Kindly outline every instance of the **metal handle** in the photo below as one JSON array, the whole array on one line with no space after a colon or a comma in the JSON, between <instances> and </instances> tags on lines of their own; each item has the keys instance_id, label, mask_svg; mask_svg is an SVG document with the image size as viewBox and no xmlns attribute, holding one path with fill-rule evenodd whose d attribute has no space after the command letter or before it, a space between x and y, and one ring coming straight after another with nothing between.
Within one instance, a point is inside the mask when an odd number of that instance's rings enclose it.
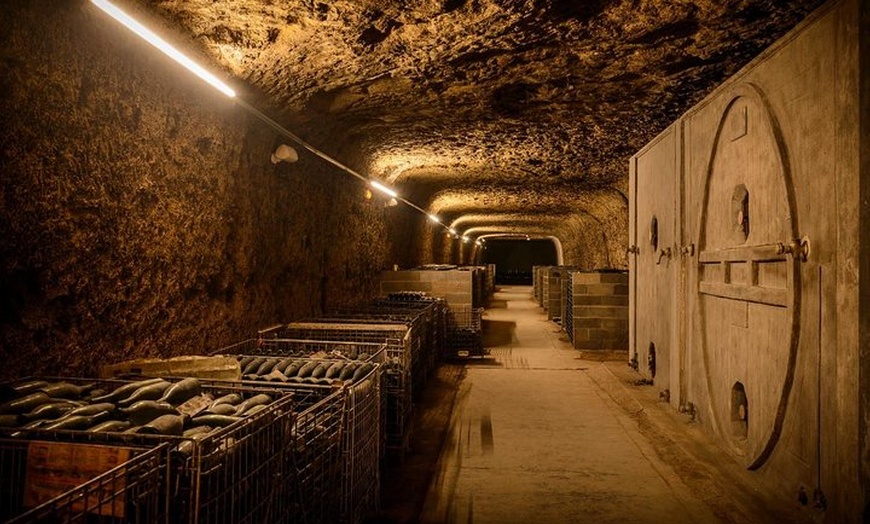
<instances>
[{"instance_id":1,"label":"metal handle","mask_svg":"<svg viewBox=\"0 0 870 524\"><path fill-rule=\"evenodd\" d=\"M672 254L672 250L669 246L668 248L664 248L659 250L656 265L660 265L661 263L662 258L666 256L671 259Z\"/></svg>"},{"instance_id":2,"label":"metal handle","mask_svg":"<svg viewBox=\"0 0 870 524\"><path fill-rule=\"evenodd\" d=\"M806 235L799 239L793 239L785 243L776 243L776 254L790 254L801 261L806 262L810 254L810 241Z\"/></svg>"}]
</instances>

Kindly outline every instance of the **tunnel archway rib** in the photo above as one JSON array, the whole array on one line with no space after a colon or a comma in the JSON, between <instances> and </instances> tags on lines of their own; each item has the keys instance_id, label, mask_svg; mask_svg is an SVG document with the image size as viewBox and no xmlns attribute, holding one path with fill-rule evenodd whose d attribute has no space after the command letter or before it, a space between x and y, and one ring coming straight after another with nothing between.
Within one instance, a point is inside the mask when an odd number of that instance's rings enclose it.
<instances>
[{"instance_id":1,"label":"tunnel archway rib","mask_svg":"<svg viewBox=\"0 0 870 524\"><path fill-rule=\"evenodd\" d=\"M606 245L600 240L607 235L600 221L588 214L575 213L562 216L557 216L544 221L540 220L525 222L513 220L500 223L494 220L467 228L468 234L476 238L506 237L520 235L528 235L532 238L551 238L556 245L559 263L578 267L582 269L595 269L612 266L611 257ZM575 224L576 230L563 228L565 223Z\"/></svg>"},{"instance_id":2,"label":"tunnel archway rib","mask_svg":"<svg viewBox=\"0 0 870 524\"><path fill-rule=\"evenodd\" d=\"M473 241L481 234L492 232L534 234L539 236L546 235L551 235L560 218L556 216L534 215L518 213L506 213L493 212L484 214L466 215L449 223L454 224L458 223L462 225L453 227L459 235L467 235L471 240L467 243L473 246ZM456 253L459 253L464 242L447 234L441 235L430 236L429 242L424 244L431 247L431 252L422 253L423 259L455 263Z\"/></svg>"},{"instance_id":3,"label":"tunnel archway rib","mask_svg":"<svg viewBox=\"0 0 870 524\"><path fill-rule=\"evenodd\" d=\"M565 263L591 269L606 267L622 268L625 263L624 251L627 242L627 205L624 193L615 187L606 187L593 190L555 191L519 191L512 187L491 189L475 188L467 182L462 189L452 188L443 190L431 196L429 208L460 233L474 229L475 235L497 225L502 232L526 233L530 226L542 227L536 233L551 235L560 239ZM423 245L433 245L431 241Z\"/></svg>"}]
</instances>

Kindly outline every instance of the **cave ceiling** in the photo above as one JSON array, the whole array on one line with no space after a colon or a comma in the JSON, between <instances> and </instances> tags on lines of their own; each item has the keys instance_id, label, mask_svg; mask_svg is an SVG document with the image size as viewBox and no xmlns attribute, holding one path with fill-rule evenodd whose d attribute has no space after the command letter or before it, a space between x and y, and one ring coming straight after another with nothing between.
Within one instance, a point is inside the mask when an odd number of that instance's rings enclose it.
<instances>
[{"instance_id":1,"label":"cave ceiling","mask_svg":"<svg viewBox=\"0 0 870 524\"><path fill-rule=\"evenodd\" d=\"M316 146L368 176L384 180L424 208L479 234L531 230L544 235L555 220L574 209L593 216L613 212L614 192L626 199L628 158L675 119L821 4L820 0L425 0L421 1L369 0L278 1L266 0L150 0L148 7L202 50L215 67L224 69L233 79L263 95L272 109Z\"/></svg>"}]
</instances>

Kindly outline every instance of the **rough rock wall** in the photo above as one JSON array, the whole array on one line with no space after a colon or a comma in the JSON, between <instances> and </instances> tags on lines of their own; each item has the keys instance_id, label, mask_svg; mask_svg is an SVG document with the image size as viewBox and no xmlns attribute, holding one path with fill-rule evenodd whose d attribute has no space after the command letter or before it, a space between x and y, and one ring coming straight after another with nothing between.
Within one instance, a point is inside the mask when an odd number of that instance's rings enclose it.
<instances>
[{"instance_id":1,"label":"rough rock wall","mask_svg":"<svg viewBox=\"0 0 870 524\"><path fill-rule=\"evenodd\" d=\"M272 166L268 156L280 139L253 118L82 2L16 1L7 6L0 25L0 311L0 378L52 373L86 374L105 362L134 357L194 353L237 341L263 325L301 317L373 294L389 245L383 211L363 201L358 183L304 153L298 164Z\"/></svg>"},{"instance_id":2,"label":"rough rock wall","mask_svg":"<svg viewBox=\"0 0 870 524\"><path fill-rule=\"evenodd\" d=\"M595 196L594 205L584 205L556 227L557 235L563 246L564 264L585 270L602 269L628 269L626 254L628 243L628 218L627 201L621 190L608 190Z\"/></svg>"}]
</instances>

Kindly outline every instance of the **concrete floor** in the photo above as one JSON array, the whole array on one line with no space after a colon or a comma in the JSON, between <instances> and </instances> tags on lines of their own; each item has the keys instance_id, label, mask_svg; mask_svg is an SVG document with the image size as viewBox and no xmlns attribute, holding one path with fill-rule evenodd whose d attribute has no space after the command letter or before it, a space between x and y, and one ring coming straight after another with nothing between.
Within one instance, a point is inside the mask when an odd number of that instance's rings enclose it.
<instances>
[{"instance_id":1,"label":"concrete floor","mask_svg":"<svg viewBox=\"0 0 870 524\"><path fill-rule=\"evenodd\" d=\"M484 345L492 351L488 359L444 366L419 407L414 438L415 452L400 466L384 473L385 498L379 522L473 523L592 523L627 522L641 523L798 522L804 519L787 502L761 490L744 470L727 460L695 425L657 400L652 387L635 384L638 377L623 362L597 362L580 359L556 324L549 322L531 295L531 287L507 286L500 288L484 316Z\"/></svg>"}]
</instances>

